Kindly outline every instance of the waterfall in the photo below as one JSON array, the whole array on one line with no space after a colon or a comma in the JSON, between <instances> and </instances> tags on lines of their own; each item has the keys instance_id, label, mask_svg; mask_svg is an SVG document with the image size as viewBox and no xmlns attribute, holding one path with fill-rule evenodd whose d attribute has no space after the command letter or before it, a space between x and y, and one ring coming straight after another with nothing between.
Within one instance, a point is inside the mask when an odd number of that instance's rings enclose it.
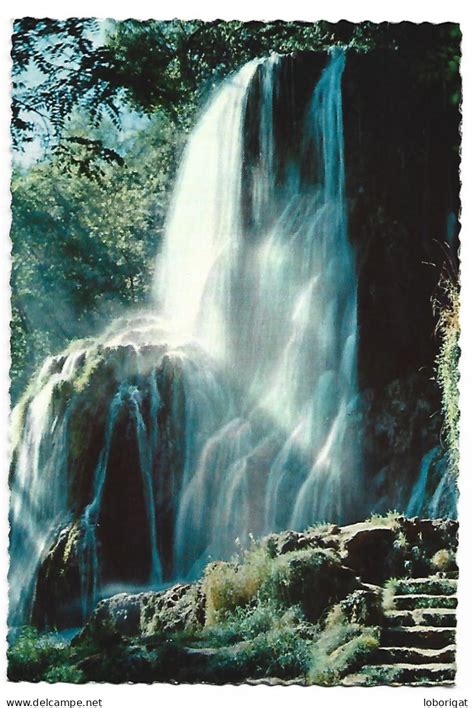
<instances>
[{"instance_id":1,"label":"waterfall","mask_svg":"<svg viewBox=\"0 0 474 708\"><path fill-rule=\"evenodd\" d=\"M179 499L181 480L173 458L166 469L165 459L175 445L177 458L184 457L182 477L185 481L197 464L197 457L203 443L229 413L231 402L228 390L210 359L192 343L186 343L163 331L161 320L151 315L119 319L100 338L76 343L64 354L49 358L14 411L12 422L13 452L11 481L10 588L10 625L15 626L31 617L38 569L55 543L64 538L75 550L79 582L75 592L79 595L82 621L86 620L103 592L102 566L104 557L103 542L99 537L107 484L110 477L115 485L124 481L114 479L116 462L110 459L119 444L126 455L131 444L137 447L137 459L130 458L130 474L138 473L144 512L139 519L149 538L149 557L145 558L143 584L147 587L159 587L163 580L161 553L163 546L163 514L177 511L162 511L168 496ZM79 438L81 449L77 450L73 443L85 429L103 441L98 448L91 440ZM184 422L180 403L181 387L186 393L186 409ZM94 371L104 389L97 391ZM160 430L159 419L163 416L165 431ZM180 440L179 429L186 431ZM127 523L127 519L118 519L118 523ZM80 506L80 516L73 510ZM94 417L89 419L91 405Z\"/></svg>"},{"instance_id":2,"label":"waterfall","mask_svg":"<svg viewBox=\"0 0 474 708\"><path fill-rule=\"evenodd\" d=\"M11 477L10 536L10 557L9 582L11 614L16 622L29 611L37 567L42 554L47 550L59 527L67 522L69 515L67 501L67 477L68 423L70 412L55 404L54 394L75 375L76 367L82 353L80 348L75 347L64 361L60 362L58 357L48 357L26 395L29 403L21 402L13 411L11 429L12 433L14 472Z\"/></svg>"},{"instance_id":3,"label":"waterfall","mask_svg":"<svg viewBox=\"0 0 474 708\"><path fill-rule=\"evenodd\" d=\"M260 62L256 60L245 65L237 74L226 81L202 116L188 142L174 192L166 229L163 252L159 254L156 271L155 290L164 318L171 322L173 328L188 335L200 328L200 337L205 343L205 348L214 355L223 354L225 345L222 319L226 314L221 304L228 298L232 272L233 256L239 235L242 163L243 159L243 121L248 85ZM209 290L214 294L210 297L205 296Z\"/></svg>"},{"instance_id":4,"label":"waterfall","mask_svg":"<svg viewBox=\"0 0 474 708\"><path fill-rule=\"evenodd\" d=\"M177 576L196 568L198 549L202 550L202 560L231 553L234 536L288 527L301 528L324 519L342 521L357 513L357 494L360 459L352 418L357 410L357 292L353 252L347 235L341 81L345 60L343 51L334 51L313 91L299 135L295 136L296 154L288 159L275 143L273 112L279 89L281 66L280 57L249 63L220 89L190 137L180 172L157 271L156 294L166 319L183 326L222 364L232 378L240 415L224 422L221 428L205 445L195 471L182 490L176 527L175 550ZM257 161L244 172L245 114L250 110L258 136ZM257 482L251 476L252 459L268 437L275 438L271 458L262 462ZM252 518L248 500L255 492L255 483L261 487L264 500L261 518ZM260 100L256 109L249 102L256 81ZM245 193L250 202L245 220L242 206Z\"/></svg>"},{"instance_id":5,"label":"waterfall","mask_svg":"<svg viewBox=\"0 0 474 708\"><path fill-rule=\"evenodd\" d=\"M449 463L449 453L438 446L428 451L422 458L418 477L414 484L409 497L405 512L407 516L427 516L434 518L445 516L452 518L457 518L458 489L456 476Z\"/></svg>"},{"instance_id":6,"label":"waterfall","mask_svg":"<svg viewBox=\"0 0 474 708\"><path fill-rule=\"evenodd\" d=\"M320 521L344 522L359 518L364 503L360 479L361 464L357 428L357 287L353 250L348 237L345 189L344 143L341 86L346 54L338 49L330 53L326 67L314 79L304 107L291 126L288 145L278 143L274 126L288 77L282 56L249 62L216 91L189 138L175 188L155 274L155 313L118 320L102 336L48 361L22 403L13 469L10 598L12 622L29 616L36 573L58 532L79 517L83 532L78 549L81 600L84 620L103 591L107 551L102 516L107 510L107 480L120 473L120 459L112 456L124 435L137 453L129 472L138 475L144 528L150 549L141 571L148 588L173 580L196 577L209 558L226 558L233 553L235 539L287 528L301 529ZM80 484L89 491L79 510L71 501L70 465L77 465L68 446L68 436L84 435L84 420L102 430L101 446L88 445L92 459L79 468ZM104 394L96 389L104 376Z\"/></svg>"}]
</instances>

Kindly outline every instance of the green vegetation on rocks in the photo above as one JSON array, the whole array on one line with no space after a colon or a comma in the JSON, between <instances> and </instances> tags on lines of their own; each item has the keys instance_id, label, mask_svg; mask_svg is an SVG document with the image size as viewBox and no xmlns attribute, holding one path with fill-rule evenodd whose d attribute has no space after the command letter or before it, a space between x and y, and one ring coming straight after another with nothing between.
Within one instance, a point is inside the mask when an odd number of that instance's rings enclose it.
<instances>
[{"instance_id":1,"label":"green vegetation on rocks","mask_svg":"<svg viewBox=\"0 0 474 708\"><path fill-rule=\"evenodd\" d=\"M446 277L441 280L440 287L441 294L434 302L434 309L438 317L437 331L440 338L440 349L435 361L436 369L436 378L441 389L444 424L443 430L445 443L447 448L450 468L453 474L457 474L459 466L459 421L460 417L459 404L459 371L458 367L460 354L459 340L460 334L460 292L457 280Z\"/></svg>"},{"instance_id":2,"label":"green vegetation on rocks","mask_svg":"<svg viewBox=\"0 0 474 708\"><path fill-rule=\"evenodd\" d=\"M332 526L314 527L305 532L281 532L253 542L230 562L211 562L198 583L179 584L161 592L121 593L99 602L88 623L70 644L27 627L9 648L9 677L13 680L140 682L173 681L222 683L252 681L292 681L334 686L363 670L364 664L373 664L378 652L381 629L389 616L393 626L392 633L410 633L413 622L425 626L431 642L445 641L444 616L453 628L452 608L456 605L456 580L443 574L432 575L431 558L454 553L457 540L457 523L438 520L408 519L392 514L345 527ZM393 568L393 549L387 548L388 537L395 548L403 532L405 559L417 548L417 564L406 565L386 583ZM386 551L387 568L381 570L379 585L370 583L372 568L359 560L370 549L376 555ZM72 529L59 550L64 555L75 535ZM367 675L363 681L377 681L375 676ZM431 573L427 578L420 575L422 571ZM434 637L433 626L439 629Z\"/></svg>"},{"instance_id":3,"label":"green vegetation on rocks","mask_svg":"<svg viewBox=\"0 0 474 708\"><path fill-rule=\"evenodd\" d=\"M331 617L316 643L315 647L312 652L310 665L308 673L308 679L310 683L328 686L336 685L340 683L343 677L352 671L360 668L364 663L378 649L380 630L374 627L362 627L356 624L349 624L343 621L339 622Z\"/></svg>"},{"instance_id":4,"label":"green vegetation on rocks","mask_svg":"<svg viewBox=\"0 0 474 708\"><path fill-rule=\"evenodd\" d=\"M67 680L78 684L84 680L83 673L71 664L74 652L67 643L52 634L41 634L32 627L24 627L8 650L8 678L12 681L27 681L34 682L43 680L54 682Z\"/></svg>"}]
</instances>

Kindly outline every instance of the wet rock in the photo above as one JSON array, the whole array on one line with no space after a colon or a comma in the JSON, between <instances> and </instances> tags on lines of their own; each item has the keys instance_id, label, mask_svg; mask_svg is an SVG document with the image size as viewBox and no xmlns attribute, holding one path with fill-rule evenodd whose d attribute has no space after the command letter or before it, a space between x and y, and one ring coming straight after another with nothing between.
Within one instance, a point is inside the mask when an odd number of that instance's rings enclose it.
<instances>
[{"instance_id":1,"label":"wet rock","mask_svg":"<svg viewBox=\"0 0 474 708\"><path fill-rule=\"evenodd\" d=\"M413 517L411 520L401 516L400 521L401 527L406 536L409 543L415 545L422 545L426 553L434 553L442 548L453 549L457 548L459 522L455 520L449 519L433 519Z\"/></svg>"},{"instance_id":2,"label":"wet rock","mask_svg":"<svg viewBox=\"0 0 474 708\"><path fill-rule=\"evenodd\" d=\"M199 585L178 584L162 592L151 591L136 594L121 593L99 602L91 618L74 642L79 643L90 637L103 641L110 637L123 638L139 637L144 640L167 633L198 628L204 624L204 596Z\"/></svg>"},{"instance_id":3,"label":"wet rock","mask_svg":"<svg viewBox=\"0 0 474 708\"><path fill-rule=\"evenodd\" d=\"M339 545L339 540L338 535L341 529L336 525L332 524L328 524L326 528L321 528L311 529L305 532L299 532L288 530L275 534L271 534L266 537L264 541L271 555L275 556L298 550L303 550L309 548L330 548L337 549Z\"/></svg>"},{"instance_id":4,"label":"wet rock","mask_svg":"<svg viewBox=\"0 0 474 708\"><path fill-rule=\"evenodd\" d=\"M81 584L81 547L83 542L84 530L81 523L77 521L62 529L57 536L41 564L38 572L33 600L31 621L39 629L50 629L58 627L77 627L84 621L83 610L83 588Z\"/></svg>"}]
</instances>

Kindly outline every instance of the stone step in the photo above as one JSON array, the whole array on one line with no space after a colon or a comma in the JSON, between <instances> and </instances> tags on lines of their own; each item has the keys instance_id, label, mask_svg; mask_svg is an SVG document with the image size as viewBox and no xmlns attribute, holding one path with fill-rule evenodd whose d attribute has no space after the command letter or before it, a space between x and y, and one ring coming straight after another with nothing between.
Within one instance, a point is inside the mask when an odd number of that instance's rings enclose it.
<instances>
[{"instance_id":1,"label":"stone step","mask_svg":"<svg viewBox=\"0 0 474 708\"><path fill-rule=\"evenodd\" d=\"M428 608L426 609L404 610L390 610L385 612L386 621L389 626L405 626L424 625L433 626L452 627L456 626L456 610L445 608Z\"/></svg>"},{"instance_id":2,"label":"stone step","mask_svg":"<svg viewBox=\"0 0 474 708\"><path fill-rule=\"evenodd\" d=\"M392 599L393 608L400 610L405 609L410 610L432 608L441 608L452 609L457 607L457 598L453 595L438 595L416 594L405 594L403 595L394 595Z\"/></svg>"},{"instance_id":3,"label":"stone step","mask_svg":"<svg viewBox=\"0 0 474 708\"><path fill-rule=\"evenodd\" d=\"M440 664L442 663L418 665L407 663L402 664L374 665L364 667L359 673L346 676L342 681L342 685L351 686L378 685L439 685L443 683L453 683L456 671L455 664L451 663Z\"/></svg>"},{"instance_id":4,"label":"stone step","mask_svg":"<svg viewBox=\"0 0 474 708\"><path fill-rule=\"evenodd\" d=\"M454 663L456 648L454 644L437 649L429 649L417 647L402 646L381 646L377 651L375 659L378 663L383 664L412 663L418 665L424 664L445 663Z\"/></svg>"},{"instance_id":5,"label":"stone step","mask_svg":"<svg viewBox=\"0 0 474 708\"><path fill-rule=\"evenodd\" d=\"M399 595L404 594L445 595L452 595L456 594L457 588L457 580L444 578L435 577L420 578L400 579L394 583L395 594Z\"/></svg>"},{"instance_id":6,"label":"stone step","mask_svg":"<svg viewBox=\"0 0 474 708\"><path fill-rule=\"evenodd\" d=\"M382 632L381 641L382 646L414 647L429 648L442 648L455 643L455 629L451 627L432 627L421 625L413 626L389 627Z\"/></svg>"}]
</instances>

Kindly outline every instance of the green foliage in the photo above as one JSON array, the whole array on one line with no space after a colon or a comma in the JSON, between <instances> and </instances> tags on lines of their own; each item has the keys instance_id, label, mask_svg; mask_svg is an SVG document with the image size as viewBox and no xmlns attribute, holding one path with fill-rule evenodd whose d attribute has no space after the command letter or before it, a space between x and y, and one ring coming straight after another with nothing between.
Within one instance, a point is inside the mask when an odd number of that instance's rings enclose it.
<instances>
[{"instance_id":1,"label":"green foliage","mask_svg":"<svg viewBox=\"0 0 474 708\"><path fill-rule=\"evenodd\" d=\"M229 563L219 562L210 564L206 569L202 586L206 596L206 625L210 626L223 621L238 608L254 603L259 599L277 604L282 608L300 605L304 614L309 621L315 621L330 602L338 599L352 590L354 581L352 574L341 568L341 562L332 551L311 549L289 552L273 558L266 547L256 544L251 549L245 552L242 561Z\"/></svg>"},{"instance_id":2,"label":"green foliage","mask_svg":"<svg viewBox=\"0 0 474 708\"><path fill-rule=\"evenodd\" d=\"M240 562L210 564L205 572L203 586L206 596L206 624L203 637L207 644L223 648L216 656L213 663L214 670L226 676L228 681L240 678L274 676L287 679L305 675L309 665L313 643L317 633L317 627L314 623L331 600L347 594L346 579L341 580L337 560L332 552L312 550L293 551L273 558L261 545L255 544L243 556ZM347 648L354 660L366 654L371 646L371 632L359 630L363 636Z\"/></svg>"},{"instance_id":3,"label":"green foliage","mask_svg":"<svg viewBox=\"0 0 474 708\"><path fill-rule=\"evenodd\" d=\"M346 45L359 52L389 48L399 53L416 82L442 87L447 100L456 105L460 95L459 66L460 31L458 25L348 23L260 22L181 20L140 22L133 20L119 22L72 18L67 20L24 18L15 21L12 42L12 131L14 147L18 150L41 137L44 150L38 163L13 175L12 274L12 396L15 400L45 355L64 347L71 339L91 334L125 305L140 305L146 300L174 176L186 133L212 87L251 58L303 50L325 51L334 44ZM152 117L144 129L138 130L138 124L144 125L145 115ZM140 113L131 114L129 105Z\"/></svg>"},{"instance_id":4,"label":"green foliage","mask_svg":"<svg viewBox=\"0 0 474 708\"><path fill-rule=\"evenodd\" d=\"M421 580L413 579L391 579L386 584L386 590L392 592L397 595L417 594L428 595L455 595L455 585L447 579L434 575ZM455 555L446 549L442 549L432 557L441 564L452 561Z\"/></svg>"},{"instance_id":5,"label":"green foliage","mask_svg":"<svg viewBox=\"0 0 474 708\"><path fill-rule=\"evenodd\" d=\"M24 680L33 682L43 680L47 672L55 670L61 671L61 667L67 663L70 655L68 646L53 635L40 635L38 631L31 627L24 627L16 640L8 650L8 678L12 681Z\"/></svg>"},{"instance_id":6,"label":"green foliage","mask_svg":"<svg viewBox=\"0 0 474 708\"><path fill-rule=\"evenodd\" d=\"M286 553L278 557L272 562L271 571L262 589L267 596L274 599L284 607L288 607L297 603L301 606L305 616L311 622L317 621L327 606L343 597L353 590L355 582L352 573L343 569L341 561L333 551L317 549L309 549Z\"/></svg>"},{"instance_id":7,"label":"green foliage","mask_svg":"<svg viewBox=\"0 0 474 708\"><path fill-rule=\"evenodd\" d=\"M310 654L310 642L300 637L298 632L292 627L278 627L258 635L252 640L217 654L210 668L211 674L227 681L240 681L251 678L277 677L286 680L303 676L306 670Z\"/></svg>"},{"instance_id":8,"label":"green foliage","mask_svg":"<svg viewBox=\"0 0 474 708\"><path fill-rule=\"evenodd\" d=\"M244 606L255 599L263 583L270 573L271 560L265 549L256 546L245 552L242 563L231 563L217 562L209 565L206 569L203 582L203 589L206 596L206 625L210 626L225 618L238 607Z\"/></svg>"},{"instance_id":9,"label":"green foliage","mask_svg":"<svg viewBox=\"0 0 474 708\"><path fill-rule=\"evenodd\" d=\"M223 619L205 627L204 636L214 646L227 646L232 643L252 640L261 634L265 634L272 631L277 632L284 629L296 629L307 638L311 638L315 628L307 624L300 607L296 605L288 609L282 608L280 604L266 597L258 596L253 603L242 606L238 606L232 611L227 613Z\"/></svg>"},{"instance_id":10,"label":"green foliage","mask_svg":"<svg viewBox=\"0 0 474 708\"><path fill-rule=\"evenodd\" d=\"M307 669L315 628L307 623L300 608L296 605L286 610L267 597L259 595L255 601L249 605L237 607L223 619L204 629L203 637L208 645L221 648L212 664L212 670L219 676L224 676L228 680L238 680L270 676L288 679L303 675Z\"/></svg>"},{"instance_id":11,"label":"green foliage","mask_svg":"<svg viewBox=\"0 0 474 708\"><path fill-rule=\"evenodd\" d=\"M158 107L166 111L177 120L187 123L212 86L226 75L253 58L268 55L274 51L285 53L300 49L324 49L332 43L332 34L326 27L327 23L275 22L263 23L258 22L222 21L206 22L199 20L146 21L128 20L116 24L108 39L108 47L112 54L122 81L134 103L147 111L152 112Z\"/></svg>"},{"instance_id":12,"label":"green foliage","mask_svg":"<svg viewBox=\"0 0 474 708\"><path fill-rule=\"evenodd\" d=\"M377 665L364 667L362 668L361 673L365 678L363 686L385 685L396 682L400 673L400 668L396 665L391 666L389 665L384 665L378 666Z\"/></svg>"},{"instance_id":13,"label":"green foliage","mask_svg":"<svg viewBox=\"0 0 474 708\"><path fill-rule=\"evenodd\" d=\"M460 350L459 346L460 326L460 295L459 286L454 276L450 277L444 276L440 282L439 295L434 301L434 310L438 317L437 330L440 340L440 349L435 362L436 370L436 378L441 390L444 421L443 433L449 456L450 471L457 475L459 466L459 421L460 417L459 404L459 362Z\"/></svg>"},{"instance_id":14,"label":"green foliage","mask_svg":"<svg viewBox=\"0 0 474 708\"><path fill-rule=\"evenodd\" d=\"M365 627L352 623L347 623L337 611L333 611L329 616L325 626L318 638L311 655L311 659L308 671L308 679L310 683L328 686L337 685L347 674L360 668L376 650L380 644L379 629L375 627Z\"/></svg>"},{"instance_id":15,"label":"green foliage","mask_svg":"<svg viewBox=\"0 0 474 708\"><path fill-rule=\"evenodd\" d=\"M84 683L85 679L84 673L74 665L62 664L57 666L53 666L44 673L43 680L50 683Z\"/></svg>"},{"instance_id":16,"label":"green foliage","mask_svg":"<svg viewBox=\"0 0 474 708\"><path fill-rule=\"evenodd\" d=\"M100 140L79 136L66 137L53 149L57 167L64 173L74 176L82 176L99 181L106 177L106 166L110 164L115 163L120 166L124 166L124 159L114 150L103 146Z\"/></svg>"},{"instance_id":17,"label":"green foliage","mask_svg":"<svg viewBox=\"0 0 474 708\"><path fill-rule=\"evenodd\" d=\"M383 514L377 513L372 513L368 521L371 524L384 526L391 527L397 527L401 513L396 510L392 510Z\"/></svg>"},{"instance_id":18,"label":"green foliage","mask_svg":"<svg viewBox=\"0 0 474 708\"><path fill-rule=\"evenodd\" d=\"M159 107L187 123L211 86L252 58L269 55L273 52L284 54L296 51L327 51L329 47L339 44L360 52L383 48L395 50L406 57L407 61L414 65L416 75L421 82L430 82L441 77L447 93L454 95L459 91L459 76L460 32L457 24L423 25L363 22L356 24L345 21L334 23L319 21L314 23L273 21L267 23L216 20L212 22L196 20L146 21L129 20L115 24L109 35L108 46L121 81L134 103L147 111L152 111Z\"/></svg>"},{"instance_id":19,"label":"green foliage","mask_svg":"<svg viewBox=\"0 0 474 708\"><path fill-rule=\"evenodd\" d=\"M229 680L240 680L244 677L259 677L274 676L286 679L303 676L306 672L317 626L308 621L308 607L319 603L319 590L323 590L323 602L327 600L328 592L325 583L328 562L333 565L332 555L325 552L307 551L298 551L271 558L266 549L255 543L250 550L244 553L240 562L228 563L213 563L206 569L203 585L206 596L206 624L203 637L207 644L224 648L216 655L213 665L215 672ZM324 577L320 588L320 575Z\"/></svg>"},{"instance_id":20,"label":"green foliage","mask_svg":"<svg viewBox=\"0 0 474 708\"><path fill-rule=\"evenodd\" d=\"M416 69L416 76L423 82L441 81L452 103L460 98L459 72L460 32L458 24L443 25L399 23L304 22L261 22L182 20L160 21L127 20L119 22L72 18L65 20L23 18L15 22L12 41L13 77L13 110L12 133L16 146L32 139L39 125L54 137L60 136L64 122L75 108L88 114L96 127L105 114L118 125L124 92L133 103L149 113L163 109L178 122L186 124L213 84L250 59L259 56L305 50L324 51L338 43L362 52L387 47L406 55Z\"/></svg>"},{"instance_id":21,"label":"green foliage","mask_svg":"<svg viewBox=\"0 0 474 708\"><path fill-rule=\"evenodd\" d=\"M40 19L25 17L15 21L12 39L12 138L15 147L22 147L42 133L45 140L49 142L54 141L61 134L65 120L75 107L88 113L96 126L105 113L118 124L118 99L120 87L115 80L110 51L98 40L99 24L96 20L71 18L64 20Z\"/></svg>"},{"instance_id":22,"label":"green foliage","mask_svg":"<svg viewBox=\"0 0 474 708\"><path fill-rule=\"evenodd\" d=\"M93 642L89 639L74 646L65 642L53 634L42 634L32 627L24 627L18 637L8 649L8 677L11 681L83 683L90 680L107 681L117 683L129 680L139 680L139 673L143 666L143 661L133 661L136 657L127 645L117 640L101 641L97 637Z\"/></svg>"},{"instance_id":23,"label":"green foliage","mask_svg":"<svg viewBox=\"0 0 474 708\"><path fill-rule=\"evenodd\" d=\"M33 371L47 354L63 348L71 339L82 337L115 315L123 305L139 305L145 302L149 293L156 251L160 241L180 142L168 121L158 116L143 130L138 130L121 143L122 159L116 162L91 160L88 140L68 143L68 150L76 155L77 163L65 160L64 154L57 153L25 172L16 170L12 182L12 365L12 394L15 399ZM89 175L85 175L81 167L87 155Z\"/></svg>"}]
</instances>

